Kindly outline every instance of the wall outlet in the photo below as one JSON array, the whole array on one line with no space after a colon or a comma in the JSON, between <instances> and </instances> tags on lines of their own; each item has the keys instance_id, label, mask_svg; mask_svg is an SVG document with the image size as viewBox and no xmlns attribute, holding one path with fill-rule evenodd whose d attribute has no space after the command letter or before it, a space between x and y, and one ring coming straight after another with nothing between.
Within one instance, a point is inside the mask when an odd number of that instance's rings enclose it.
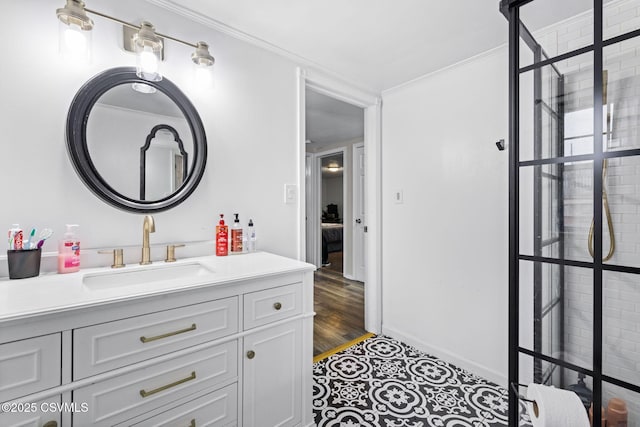
<instances>
[{"instance_id":1,"label":"wall outlet","mask_svg":"<svg viewBox=\"0 0 640 427\"><path fill-rule=\"evenodd\" d=\"M402 204L403 202L403 191L401 190L395 190L393 194L394 202L397 204Z\"/></svg>"},{"instance_id":2,"label":"wall outlet","mask_svg":"<svg viewBox=\"0 0 640 427\"><path fill-rule=\"evenodd\" d=\"M284 199L285 204L292 204L296 203L297 199L297 185L293 184L285 184L285 195Z\"/></svg>"}]
</instances>

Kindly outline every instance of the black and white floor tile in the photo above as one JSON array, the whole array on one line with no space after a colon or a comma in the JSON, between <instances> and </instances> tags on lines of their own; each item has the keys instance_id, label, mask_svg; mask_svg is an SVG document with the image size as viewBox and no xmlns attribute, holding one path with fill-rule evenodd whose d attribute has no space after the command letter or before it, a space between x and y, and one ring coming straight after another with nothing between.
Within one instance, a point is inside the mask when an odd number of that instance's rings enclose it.
<instances>
[{"instance_id":1,"label":"black and white floor tile","mask_svg":"<svg viewBox=\"0 0 640 427\"><path fill-rule=\"evenodd\" d=\"M486 380L422 352L397 340L384 336L375 336L314 364L314 395L313 406L317 427L484 427L507 426L507 397L505 389Z\"/></svg>"}]
</instances>

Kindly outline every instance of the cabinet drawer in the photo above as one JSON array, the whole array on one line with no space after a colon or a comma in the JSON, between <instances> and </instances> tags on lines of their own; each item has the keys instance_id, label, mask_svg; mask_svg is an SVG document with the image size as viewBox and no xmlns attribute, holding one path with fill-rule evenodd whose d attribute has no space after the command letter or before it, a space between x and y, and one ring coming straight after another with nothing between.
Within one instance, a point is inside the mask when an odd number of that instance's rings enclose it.
<instances>
[{"instance_id":1,"label":"cabinet drawer","mask_svg":"<svg viewBox=\"0 0 640 427\"><path fill-rule=\"evenodd\" d=\"M13 408L20 411L16 412L8 412L6 413L0 412L0 425L4 427L61 427L61 411L57 410L61 407L61 396L59 395L49 399L32 403L23 402L29 407L24 406Z\"/></svg>"},{"instance_id":2,"label":"cabinet drawer","mask_svg":"<svg viewBox=\"0 0 640 427\"><path fill-rule=\"evenodd\" d=\"M244 329L246 330L272 322L296 315L302 313L302 290L300 284L293 284L251 293L244 294Z\"/></svg>"},{"instance_id":3,"label":"cabinet drawer","mask_svg":"<svg viewBox=\"0 0 640 427\"><path fill-rule=\"evenodd\" d=\"M73 413L73 425L88 426L112 426L126 421L152 410L170 405L173 401L214 386L224 381L237 379L237 340L144 368L75 390L72 399L79 405L85 402L90 410L86 413Z\"/></svg>"},{"instance_id":4,"label":"cabinet drawer","mask_svg":"<svg viewBox=\"0 0 640 427\"><path fill-rule=\"evenodd\" d=\"M73 375L76 380L168 353L238 332L238 297L225 299L184 307L77 329L73 333Z\"/></svg>"},{"instance_id":5,"label":"cabinet drawer","mask_svg":"<svg viewBox=\"0 0 640 427\"><path fill-rule=\"evenodd\" d=\"M39 391L47 389L61 384L61 334L52 334L44 336L18 341L0 345L0 402L4 402Z\"/></svg>"},{"instance_id":6,"label":"cabinet drawer","mask_svg":"<svg viewBox=\"0 0 640 427\"><path fill-rule=\"evenodd\" d=\"M184 404L141 422L132 425L132 427L200 427L204 426L211 427L218 427L234 425L237 419L237 404L238 400L237 391L237 384L234 383L228 386Z\"/></svg>"}]
</instances>

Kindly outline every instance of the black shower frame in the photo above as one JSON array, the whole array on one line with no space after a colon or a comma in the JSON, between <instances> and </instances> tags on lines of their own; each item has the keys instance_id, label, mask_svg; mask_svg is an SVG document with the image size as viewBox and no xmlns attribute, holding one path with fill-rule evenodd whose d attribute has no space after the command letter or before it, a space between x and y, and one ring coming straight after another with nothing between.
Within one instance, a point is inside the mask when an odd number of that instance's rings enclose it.
<instances>
[{"instance_id":1,"label":"black shower frame","mask_svg":"<svg viewBox=\"0 0 640 427\"><path fill-rule=\"evenodd\" d=\"M603 41L603 0L593 0L594 32L592 44L521 68L519 64L520 44L520 37L530 35L520 20L520 7L536 0L500 0L500 10L509 23L509 163L509 329L508 347L509 355L508 380L510 385L519 385L519 356L522 354L591 376L593 383L593 427L601 427L602 385L604 381L640 394L640 386L605 375L602 371L602 334L603 270L634 274L640 274L640 268L602 263L602 221L603 217L602 194L603 185L602 172L604 159L632 156L640 156L640 149L603 152L601 140L595 135L602 135L602 107L602 92L603 48L632 38L640 36L640 29L629 32ZM519 79L521 74L588 52L593 52L593 121L594 149L592 154L520 161L519 142ZM519 254L519 172L521 167L560 164L586 160L593 161L593 183L594 255L593 262L588 262ZM593 269L593 367L589 370L539 352L520 347L519 338L519 261L527 261ZM519 425L519 395L509 386L509 409L508 418L510 427Z\"/></svg>"}]
</instances>

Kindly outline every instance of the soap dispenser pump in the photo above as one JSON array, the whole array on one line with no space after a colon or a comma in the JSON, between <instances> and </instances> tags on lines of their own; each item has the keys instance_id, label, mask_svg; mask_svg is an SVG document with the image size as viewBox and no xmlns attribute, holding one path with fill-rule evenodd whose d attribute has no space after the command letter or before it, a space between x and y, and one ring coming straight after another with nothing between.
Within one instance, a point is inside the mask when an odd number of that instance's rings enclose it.
<instances>
[{"instance_id":1,"label":"soap dispenser pump","mask_svg":"<svg viewBox=\"0 0 640 427\"><path fill-rule=\"evenodd\" d=\"M58 273L70 273L79 271L80 267L80 243L73 229L79 226L76 224L66 224L66 231L63 239L59 241L58 252Z\"/></svg>"}]
</instances>

